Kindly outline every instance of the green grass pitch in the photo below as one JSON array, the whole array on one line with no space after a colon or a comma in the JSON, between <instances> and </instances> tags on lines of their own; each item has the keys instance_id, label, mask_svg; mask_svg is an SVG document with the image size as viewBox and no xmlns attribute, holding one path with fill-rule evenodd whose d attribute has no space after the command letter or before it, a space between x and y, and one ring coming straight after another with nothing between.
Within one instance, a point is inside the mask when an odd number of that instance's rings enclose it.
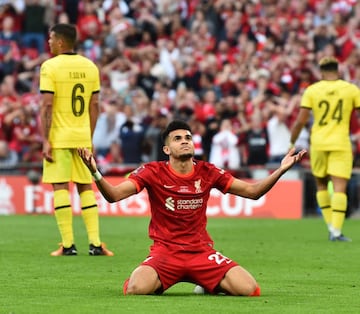
<instances>
[{"instance_id":1,"label":"green grass pitch","mask_svg":"<svg viewBox=\"0 0 360 314\"><path fill-rule=\"evenodd\" d=\"M28 216L0 216L0 314L65 313L151 313L169 314L176 313L277 313L360 313L360 274L360 242L359 221L352 219L345 220L344 233L353 239L352 243L335 243L327 241L327 231L321 218L307 218L300 220L246 219L214 218L209 219L208 229L216 243L214 247L246 268L257 278L262 290L262 296L257 298L197 295L192 294L193 284L181 283L174 286L161 296L122 296L122 283L136 266L146 257L150 243L147 234L148 217L100 217L102 240L117 254L113 257L87 256L88 246L83 222L79 216L74 217L75 237L79 255L67 257L52 257L48 254L57 247L59 237L54 217L50 215Z\"/></svg>"}]
</instances>

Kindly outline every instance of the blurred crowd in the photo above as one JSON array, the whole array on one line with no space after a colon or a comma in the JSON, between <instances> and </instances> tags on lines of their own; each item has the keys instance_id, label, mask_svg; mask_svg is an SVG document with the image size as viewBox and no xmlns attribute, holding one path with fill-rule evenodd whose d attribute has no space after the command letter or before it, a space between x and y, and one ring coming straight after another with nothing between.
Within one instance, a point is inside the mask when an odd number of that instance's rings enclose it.
<instances>
[{"instance_id":1,"label":"blurred crowd","mask_svg":"<svg viewBox=\"0 0 360 314\"><path fill-rule=\"evenodd\" d=\"M221 167L236 169L243 167L261 167L280 161L289 148L290 129L297 114L302 93L307 86L320 78L316 62L325 55L333 55L339 59L342 78L360 86L360 4L355 0L117 0L90 1L82 0L0 0L0 167L13 166L20 162L41 162L42 139L39 130L39 106L38 71L40 64L50 56L47 43L49 25L61 22L76 23L79 33L78 52L93 60L99 67L101 75L101 112L94 135L94 148L103 172L116 172L116 165L134 165L148 161L165 159L160 138L161 132L171 119L180 118L189 122L193 130L196 158L208 160ZM351 130L354 146L355 166L359 165L360 145L360 120L354 115ZM309 126L302 133L296 144L297 148L309 148Z\"/></svg>"}]
</instances>

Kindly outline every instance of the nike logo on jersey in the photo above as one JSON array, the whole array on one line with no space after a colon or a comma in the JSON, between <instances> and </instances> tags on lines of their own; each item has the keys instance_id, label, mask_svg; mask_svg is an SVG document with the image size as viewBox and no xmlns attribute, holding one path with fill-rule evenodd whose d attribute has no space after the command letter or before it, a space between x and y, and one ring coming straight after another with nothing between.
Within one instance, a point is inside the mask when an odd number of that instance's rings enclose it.
<instances>
[{"instance_id":1,"label":"nike logo on jersey","mask_svg":"<svg viewBox=\"0 0 360 314\"><path fill-rule=\"evenodd\" d=\"M163 186L168 189L174 188L176 186L174 185L166 185L164 184Z\"/></svg>"}]
</instances>

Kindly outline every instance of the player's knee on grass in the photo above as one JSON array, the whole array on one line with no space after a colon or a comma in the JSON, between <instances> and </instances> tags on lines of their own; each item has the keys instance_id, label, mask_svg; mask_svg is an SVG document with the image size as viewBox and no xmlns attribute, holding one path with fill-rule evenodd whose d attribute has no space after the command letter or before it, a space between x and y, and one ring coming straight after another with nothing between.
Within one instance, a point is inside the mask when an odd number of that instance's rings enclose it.
<instances>
[{"instance_id":1,"label":"player's knee on grass","mask_svg":"<svg viewBox=\"0 0 360 314\"><path fill-rule=\"evenodd\" d=\"M256 282L243 287L241 290L242 292L237 294L237 295L242 296L260 296L260 288Z\"/></svg>"},{"instance_id":2,"label":"player's knee on grass","mask_svg":"<svg viewBox=\"0 0 360 314\"><path fill-rule=\"evenodd\" d=\"M129 285L129 280L127 280L126 287L125 289L125 283L124 286L124 290L126 290L124 294L127 295L144 295L149 293L146 291L141 287L140 287L133 282Z\"/></svg>"},{"instance_id":3,"label":"player's knee on grass","mask_svg":"<svg viewBox=\"0 0 360 314\"><path fill-rule=\"evenodd\" d=\"M143 295L156 294L160 294L163 292L161 288L162 287L157 288L157 283L154 282L153 284L145 283L147 284L140 283L140 285L138 281L134 280L127 279L124 283L123 288L123 294L126 295Z\"/></svg>"},{"instance_id":4,"label":"player's knee on grass","mask_svg":"<svg viewBox=\"0 0 360 314\"><path fill-rule=\"evenodd\" d=\"M224 293L235 296L256 296L260 295L260 289L257 282L253 276L246 270L240 266L237 266L232 268L228 271L223 279L220 283L220 288Z\"/></svg>"}]
</instances>

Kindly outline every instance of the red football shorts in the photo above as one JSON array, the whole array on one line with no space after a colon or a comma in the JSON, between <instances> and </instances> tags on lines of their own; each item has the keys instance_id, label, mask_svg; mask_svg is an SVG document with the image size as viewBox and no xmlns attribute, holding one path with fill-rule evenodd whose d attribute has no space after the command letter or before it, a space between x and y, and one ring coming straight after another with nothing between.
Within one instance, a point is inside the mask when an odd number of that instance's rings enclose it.
<instances>
[{"instance_id":1,"label":"red football shorts","mask_svg":"<svg viewBox=\"0 0 360 314\"><path fill-rule=\"evenodd\" d=\"M188 282L200 285L208 292L213 294L217 293L216 288L224 277L228 270L238 265L238 264L210 247L201 252L189 252L173 251L162 245L159 244L151 246L149 255L141 265L145 265L150 266L155 269L162 284L162 291L157 291L161 293L166 290L178 282Z\"/></svg>"}]
</instances>

